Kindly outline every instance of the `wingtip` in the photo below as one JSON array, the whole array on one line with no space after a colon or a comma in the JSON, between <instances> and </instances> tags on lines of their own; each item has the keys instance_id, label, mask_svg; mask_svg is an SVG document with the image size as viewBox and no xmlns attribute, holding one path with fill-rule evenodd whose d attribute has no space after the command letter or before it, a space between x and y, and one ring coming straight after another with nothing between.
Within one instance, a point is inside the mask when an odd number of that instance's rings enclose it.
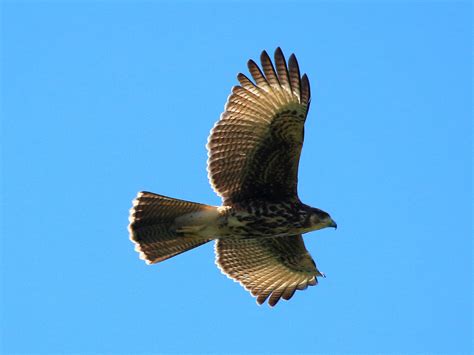
<instances>
[{"instance_id":1,"label":"wingtip","mask_svg":"<svg viewBox=\"0 0 474 355\"><path fill-rule=\"evenodd\" d=\"M242 84L242 80L248 79L246 75L240 72L237 75L237 80L240 81L238 82Z\"/></svg>"},{"instance_id":2,"label":"wingtip","mask_svg":"<svg viewBox=\"0 0 474 355\"><path fill-rule=\"evenodd\" d=\"M263 50L260 55L261 60L263 57L268 57L269 59L269 56L266 50Z\"/></svg>"},{"instance_id":3,"label":"wingtip","mask_svg":"<svg viewBox=\"0 0 474 355\"><path fill-rule=\"evenodd\" d=\"M290 53L292 54L289 56L289 62L295 62L296 64L298 63L297 60L296 55L294 53Z\"/></svg>"},{"instance_id":4,"label":"wingtip","mask_svg":"<svg viewBox=\"0 0 474 355\"><path fill-rule=\"evenodd\" d=\"M253 59L249 59L247 62L247 65L249 69L252 67L258 66L254 60Z\"/></svg>"},{"instance_id":5,"label":"wingtip","mask_svg":"<svg viewBox=\"0 0 474 355\"><path fill-rule=\"evenodd\" d=\"M268 300L268 305L272 308L276 306L280 300L281 298L282 297L278 297L273 299L271 297L269 301Z\"/></svg>"}]
</instances>

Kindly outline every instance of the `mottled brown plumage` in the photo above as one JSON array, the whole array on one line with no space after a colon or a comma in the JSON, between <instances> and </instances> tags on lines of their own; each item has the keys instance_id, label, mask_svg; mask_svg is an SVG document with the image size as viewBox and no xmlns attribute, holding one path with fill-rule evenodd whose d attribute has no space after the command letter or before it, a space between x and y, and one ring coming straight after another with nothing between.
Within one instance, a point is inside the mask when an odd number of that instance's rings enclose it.
<instances>
[{"instance_id":1,"label":"mottled brown plumage","mask_svg":"<svg viewBox=\"0 0 474 355\"><path fill-rule=\"evenodd\" d=\"M266 51L261 54L262 71L252 59L247 63L253 82L243 74L238 74L239 86L234 87L220 119L211 131L208 141L208 175L212 186L224 203L219 208L176 199L145 192L139 193L130 214L130 235L141 257L149 263L156 263L203 244L211 240L215 240L216 263L225 274L237 281L255 296L259 304L267 301L273 307L281 298L289 300L295 291L317 284L317 277L322 276L304 245L301 234L326 227L336 227L335 223L326 212L308 206L300 202L297 191L298 165L304 137L304 126L310 103L310 89L306 74L301 77L296 57L291 55L287 64L280 47L275 52L274 66Z\"/></svg>"}]
</instances>

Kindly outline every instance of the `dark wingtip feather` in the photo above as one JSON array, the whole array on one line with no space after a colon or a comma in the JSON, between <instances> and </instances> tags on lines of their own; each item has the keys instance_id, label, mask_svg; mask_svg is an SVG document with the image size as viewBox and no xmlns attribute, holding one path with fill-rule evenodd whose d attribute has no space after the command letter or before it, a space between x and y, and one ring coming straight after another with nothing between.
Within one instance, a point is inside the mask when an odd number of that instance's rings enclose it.
<instances>
[{"instance_id":1,"label":"dark wingtip feather","mask_svg":"<svg viewBox=\"0 0 474 355\"><path fill-rule=\"evenodd\" d=\"M265 296L259 295L256 300L256 301L258 305L262 305L266 300L268 296L268 295Z\"/></svg>"},{"instance_id":2,"label":"dark wingtip feather","mask_svg":"<svg viewBox=\"0 0 474 355\"><path fill-rule=\"evenodd\" d=\"M287 288L282 296L283 299L288 300L292 298L296 291L296 287Z\"/></svg>"},{"instance_id":3,"label":"dark wingtip feather","mask_svg":"<svg viewBox=\"0 0 474 355\"><path fill-rule=\"evenodd\" d=\"M237 78L241 86L245 88L251 87L255 87L255 85L245 74L241 73L240 72L237 76Z\"/></svg>"},{"instance_id":4,"label":"dark wingtip feather","mask_svg":"<svg viewBox=\"0 0 474 355\"><path fill-rule=\"evenodd\" d=\"M276 86L280 86L280 83L272 62L267 52L264 49L261 54L260 59L265 76L270 85Z\"/></svg>"},{"instance_id":5,"label":"dark wingtip feather","mask_svg":"<svg viewBox=\"0 0 474 355\"><path fill-rule=\"evenodd\" d=\"M275 51L274 58L275 56L275 63L277 71L281 86L287 87L291 93L292 91L291 83L290 79L286 60L282 51L280 47L278 47Z\"/></svg>"},{"instance_id":6,"label":"dark wingtip feather","mask_svg":"<svg viewBox=\"0 0 474 355\"><path fill-rule=\"evenodd\" d=\"M286 59L283 52L280 47L277 47L274 54L275 62L278 69L278 64L281 64L285 67L285 71L287 69L286 66ZM279 73L280 76L283 73Z\"/></svg>"},{"instance_id":7,"label":"dark wingtip feather","mask_svg":"<svg viewBox=\"0 0 474 355\"><path fill-rule=\"evenodd\" d=\"M282 297L282 295L286 289L277 289L279 290L275 290L270 297L269 301L268 302L271 307L273 307L279 302Z\"/></svg>"},{"instance_id":8,"label":"dark wingtip feather","mask_svg":"<svg viewBox=\"0 0 474 355\"><path fill-rule=\"evenodd\" d=\"M275 50L275 57L279 56L283 58L284 58L283 52L281 48L281 47L278 46Z\"/></svg>"},{"instance_id":9,"label":"dark wingtip feather","mask_svg":"<svg viewBox=\"0 0 474 355\"><path fill-rule=\"evenodd\" d=\"M274 307L279 301L282 298L278 297L271 298L273 297L271 297L268 302L268 303L270 307Z\"/></svg>"},{"instance_id":10,"label":"dark wingtip feather","mask_svg":"<svg viewBox=\"0 0 474 355\"><path fill-rule=\"evenodd\" d=\"M289 68L289 72L290 80L293 92L293 94L300 98L301 88L301 78L300 74L299 65L296 57L295 54L291 54L289 60L288 64Z\"/></svg>"},{"instance_id":11,"label":"dark wingtip feather","mask_svg":"<svg viewBox=\"0 0 474 355\"><path fill-rule=\"evenodd\" d=\"M288 62L290 70L290 72L293 70L298 73L298 78L300 77L299 66L298 60L297 59L294 53L292 53L289 58Z\"/></svg>"},{"instance_id":12,"label":"dark wingtip feather","mask_svg":"<svg viewBox=\"0 0 474 355\"><path fill-rule=\"evenodd\" d=\"M261 86L268 87L269 85L266 79L258 65L251 59L250 59L247 64L250 73L257 85Z\"/></svg>"},{"instance_id":13,"label":"dark wingtip feather","mask_svg":"<svg viewBox=\"0 0 474 355\"><path fill-rule=\"evenodd\" d=\"M301 82L301 102L307 104L309 104L311 96L310 86L308 78L306 74L305 73L302 77Z\"/></svg>"}]
</instances>

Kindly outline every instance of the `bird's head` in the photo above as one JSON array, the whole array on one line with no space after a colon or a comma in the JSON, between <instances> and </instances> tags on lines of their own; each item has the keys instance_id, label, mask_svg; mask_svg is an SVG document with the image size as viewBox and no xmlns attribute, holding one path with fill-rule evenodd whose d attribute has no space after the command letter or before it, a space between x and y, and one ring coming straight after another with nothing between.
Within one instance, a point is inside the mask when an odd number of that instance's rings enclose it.
<instances>
[{"instance_id":1,"label":"bird's head","mask_svg":"<svg viewBox=\"0 0 474 355\"><path fill-rule=\"evenodd\" d=\"M332 227L336 229L337 229L337 225L335 221L331 218L329 214L324 211L321 210L316 208L311 208L309 219L309 222L311 229L315 230L322 229L328 227Z\"/></svg>"}]
</instances>

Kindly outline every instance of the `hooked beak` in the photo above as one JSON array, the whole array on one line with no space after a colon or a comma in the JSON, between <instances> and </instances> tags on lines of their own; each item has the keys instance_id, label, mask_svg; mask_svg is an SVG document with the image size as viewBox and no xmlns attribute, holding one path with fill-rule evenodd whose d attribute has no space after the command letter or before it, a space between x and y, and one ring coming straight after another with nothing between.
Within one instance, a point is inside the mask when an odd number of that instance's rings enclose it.
<instances>
[{"instance_id":1,"label":"hooked beak","mask_svg":"<svg viewBox=\"0 0 474 355\"><path fill-rule=\"evenodd\" d=\"M329 225L328 223L328 227L332 227L336 229L337 229L337 223L333 220L331 218Z\"/></svg>"}]
</instances>

